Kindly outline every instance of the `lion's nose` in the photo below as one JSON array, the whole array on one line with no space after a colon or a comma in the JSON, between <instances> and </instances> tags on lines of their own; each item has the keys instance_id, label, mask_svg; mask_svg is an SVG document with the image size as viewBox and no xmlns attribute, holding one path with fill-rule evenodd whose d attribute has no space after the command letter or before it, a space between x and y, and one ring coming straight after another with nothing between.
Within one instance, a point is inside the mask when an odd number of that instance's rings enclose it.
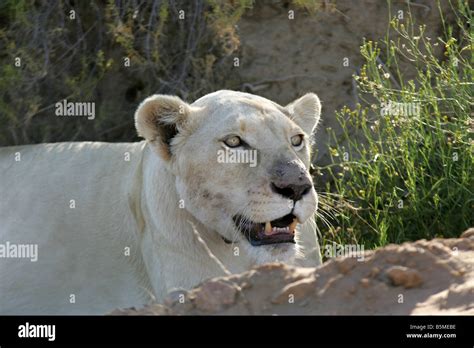
<instances>
[{"instance_id":1,"label":"lion's nose","mask_svg":"<svg viewBox=\"0 0 474 348\"><path fill-rule=\"evenodd\" d=\"M311 178L301 163L295 160L291 161L280 160L280 161L275 162L270 171L271 179L271 188L274 192L279 194L294 201L298 201L311 190L312 186Z\"/></svg>"},{"instance_id":2,"label":"lion's nose","mask_svg":"<svg viewBox=\"0 0 474 348\"><path fill-rule=\"evenodd\" d=\"M309 183L296 184L278 183L272 182L271 187L274 192L279 194L294 201L298 201L306 194L311 190L312 185Z\"/></svg>"}]
</instances>

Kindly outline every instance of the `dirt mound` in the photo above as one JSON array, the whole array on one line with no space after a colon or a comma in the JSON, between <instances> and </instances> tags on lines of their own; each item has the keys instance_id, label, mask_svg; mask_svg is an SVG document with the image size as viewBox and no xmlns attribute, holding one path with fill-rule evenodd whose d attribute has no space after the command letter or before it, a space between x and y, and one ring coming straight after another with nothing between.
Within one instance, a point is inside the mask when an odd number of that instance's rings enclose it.
<instances>
[{"instance_id":1,"label":"dirt mound","mask_svg":"<svg viewBox=\"0 0 474 348\"><path fill-rule=\"evenodd\" d=\"M261 266L241 274L217 278L206 281L190 291L178 291L171 293L164 304L153 304L141 309L116 310L111 314L136 315L159 314L224 314L268 314L294 315L317 314L321 315L354 314L358 315L371 314L474 314L474 228L470 228L458 239L436 239L429 241L424 240L400 245L392 245L373 251L365 252L357 258L349 257L331 259L319 268L298 268L276 263Z\"/></svg>"}]
</instances>

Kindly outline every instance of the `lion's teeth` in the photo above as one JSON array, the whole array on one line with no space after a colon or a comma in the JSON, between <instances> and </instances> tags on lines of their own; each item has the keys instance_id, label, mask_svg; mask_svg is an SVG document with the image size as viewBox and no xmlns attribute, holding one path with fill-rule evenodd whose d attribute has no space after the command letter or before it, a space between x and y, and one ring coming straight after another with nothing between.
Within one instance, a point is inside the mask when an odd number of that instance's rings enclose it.
<instances>
[{"instance_id":1,"label":"lion's teeth","mask_svg":"<svg viewBox=\"0 0 474 348\"><path fill-rule=\"evenodd\" d=\"M292 223L289 225L289 229L290 233L294 233L295 230L298 223L298 220L296 219L294 219Z\"/></svg>"},{"instance_id":2,"label":"lion's teeth","mask_svg":"<svg viewBox=\"0 0 474 348\"><path fill-rule=\"evenodd\" d=\"M271 235L272 233L272 226L270 222L266 222L265 227L265 234L267 235Z\"/></svg>"}]
</instances>

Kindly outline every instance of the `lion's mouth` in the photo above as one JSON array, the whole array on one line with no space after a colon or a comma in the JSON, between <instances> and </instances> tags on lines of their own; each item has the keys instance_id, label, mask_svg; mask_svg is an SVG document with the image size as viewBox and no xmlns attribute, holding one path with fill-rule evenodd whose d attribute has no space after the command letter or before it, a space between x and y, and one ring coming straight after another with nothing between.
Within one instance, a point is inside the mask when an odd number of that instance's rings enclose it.
<instances>
[{"instance_id":1,"label":"lion's mouth","mask_svg":"<svg viewBox=\"0 0 474 348\"><path fill-rule=\"evenodd\" d=\"M297 218L292 214L288 214L278 219L264 223L259 223L253 222L243 216L239 215L233 217L234 224L243 234L253 246L283 243L295 243L294 237L296 226L298 222Z\"/></svg>"}]
</instances>

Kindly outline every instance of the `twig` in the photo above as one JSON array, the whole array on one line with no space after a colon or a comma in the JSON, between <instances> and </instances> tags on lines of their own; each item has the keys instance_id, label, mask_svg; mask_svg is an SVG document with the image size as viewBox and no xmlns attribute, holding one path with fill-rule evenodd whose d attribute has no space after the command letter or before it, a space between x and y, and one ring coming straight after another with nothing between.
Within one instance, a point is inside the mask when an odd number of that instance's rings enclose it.
<instances>
[{"instance_id":1,"label":"twig","mask_svg":"<svg viewBox=\"0 0 474 348\"><path fill-rule=\"evenodd\" d=\"M382 60L381 60L377 55L376 60L379 64L381 64L385 71L389 74L390 78L390 79L395 85L398 89L401 89L400 85L398 83L393 76L393 75L390 71L386 66Z\"/></svg>"},{"instance_id":2,"label":"twig","mask_svg":"<svg viewBox=\"0 0 474 348\"><path fill-rule=\"evenodd\" d=\"M360 102L357 91L357 85L355 80L352 76L351 78L352 86L352 91L355 101L355 105L353 106L356 106L361 103ZM360 75L360 70L358 67L356 71L357 75Z\"/></svg>"},{"instance_id":3,"label":"twig","mask_svg":"<svg viewBox=\"0 0 474 348\"><path fill-rule=\"evenodd\" d=\"M216 263L222 270L226 275L230 275L232 274L225 266L212 252L206 243L202 238L197 229L191 221L188 221L191 225L193 232L195 235L198 241L204 248L208 255L212 260L216 262Z\"/></svg>"}]
</instances>

